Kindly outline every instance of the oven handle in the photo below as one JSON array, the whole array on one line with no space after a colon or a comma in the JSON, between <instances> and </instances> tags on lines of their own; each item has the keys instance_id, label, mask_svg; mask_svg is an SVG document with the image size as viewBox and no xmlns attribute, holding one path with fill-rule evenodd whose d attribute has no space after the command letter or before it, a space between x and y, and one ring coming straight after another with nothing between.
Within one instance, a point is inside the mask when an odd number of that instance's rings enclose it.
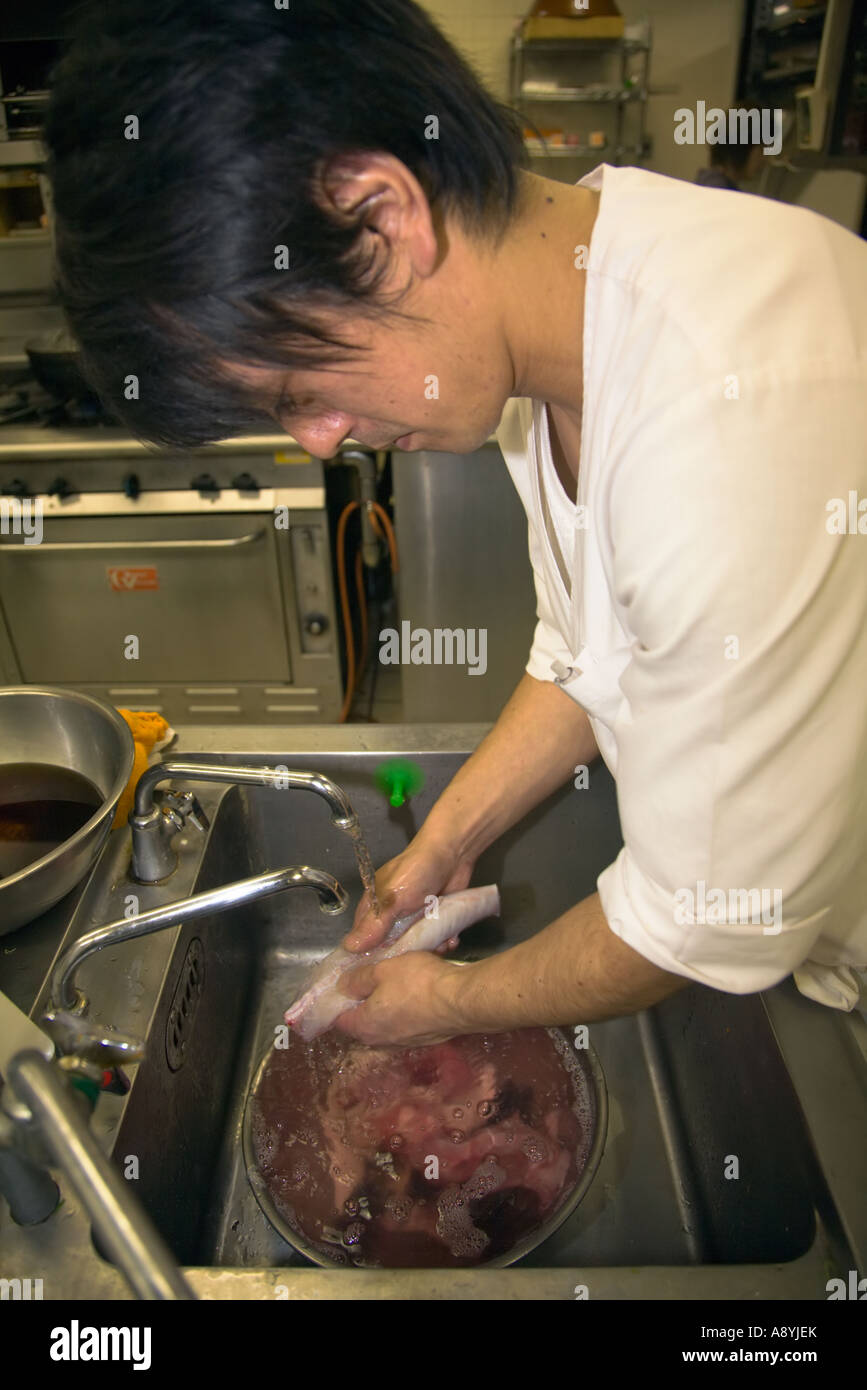
<instances>
[{"instance_id":1,"label":"oven handle","mask_svg":"<svg viewBox=\"0 0 867 1390\"><path fill-rule=\"evenodd\" d=\"M4 556L29 552L64 551L106 551L123 552L134 550L218 549L237 548L254 543L266 533L260 529L254 532L235 537L216 539L180 539L143 541L139 540L107 542L52 542L29 545L25 543L0 547L0 553Z\"/></svg>"}]
</instances>

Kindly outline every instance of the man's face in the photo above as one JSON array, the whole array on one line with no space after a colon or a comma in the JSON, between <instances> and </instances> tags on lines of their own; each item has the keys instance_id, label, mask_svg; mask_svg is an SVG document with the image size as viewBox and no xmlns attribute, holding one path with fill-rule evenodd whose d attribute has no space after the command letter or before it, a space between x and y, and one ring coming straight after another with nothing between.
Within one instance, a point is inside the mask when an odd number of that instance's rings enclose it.
<instances>
[{"instance_id":1,"label":"man's face","mask_svg":"<svg viewBox=\"0 0 867 1390\"><path fill-rule=\"evenodd\" d=\"M412 323L402 319L330 318L329 325L345 340L363 345L368 351L347 355L345 364L303 372L232 364L231 374L253 387L273 419L314 456L330 458L348 437L372 448L423 449L462 453L477 449L495 431L510 388L506 364L499 359L490 326L477 321L472 323L453 322L445 304L440 321ZM432 287L426 297L425 315L432 317L430 300L435 297Z\"/></svg>"},{"instance_id":2,"label":"man's face","mask_svg":"<svg viewBox=\"0 0 867 1390\"><path fill-rule=\"evenodd\" d=\"M227 365L232 375L252 387L267 412L312 455L329 458L349 437L373 448L397 447L463 453L474 451L493 433L516 380L503 326L501 269L487 242L469 238L455 219L437 219L414 176L391 155L373 153L338 157L322 177L321 196L342 212L363 207L368 213L357 245L366 265L376 268L378 303L396 305L401 314L359 314L354 306L342 311L317 307L316 323L365 351L347 354L341 365L300 372L235 363Z\"/></svg>"}]
</instances>

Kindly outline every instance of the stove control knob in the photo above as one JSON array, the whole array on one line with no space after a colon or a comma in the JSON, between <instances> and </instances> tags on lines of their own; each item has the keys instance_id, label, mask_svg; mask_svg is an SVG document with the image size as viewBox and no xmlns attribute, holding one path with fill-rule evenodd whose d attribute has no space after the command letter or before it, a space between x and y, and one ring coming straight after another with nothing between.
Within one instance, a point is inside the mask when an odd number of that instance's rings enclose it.
<instances>
[{"instance_id":1,"label":"stove control knob","mask_svg":"<svg viewBox=\"0 0 867 1390\"><path fill-rule=\"evenodd\" d=\"M208 496L217 497L220 493L220 489L219 485L212 475L206 473L202 473L193 478L190 484L191 489L197 491L203 496Z\"/></svg>"},{"instance_id":2,"label":"stove control knob","mask_svg":"<svg viewBox=\"0 0 867 1390\"><path fill-rule=\"evenodd\" d=\"M12 496L18 498L30 497L31 493L26 484L20 479L14 478L3 488L3 494Z\"/></svg>"},{"instance_id":3,"label":"stove control knob","mask_svg":"<svg viewBox=\"0 0 867 1390\"><path fill-rule=\"evenodd\" d=\"M131 500L137 500L140 494L141 489L139 477L136 473L131 473L126 475L123 481L123 489L125 496Z\"/></svg>"},{"instance_id":4,"label":"stove control knob","mask_svg":"<svg viewBox=\"0 0 867 1390\"><path fill-rule=\"evenodd\" d=\"M74 489L64 477L58 476L53 482L48 489L48 496L55 496L61 500L74 495Z\"/></svg>"},{"instance_id":5,"label":"stove control knob","mask_svg":"<svg viewBox=\"0 0 867 1390\"><path fill-rule=\"evenodd\" d=\"M259 492L259 486L256 480L250 473L245 471L233 478L231 486L241 492Z\"/></svg>"},{"instance_id":6,"label":"stove control knob","mask_svg":"<svg viewBox=\"0 0 867 1390\"><path fill-rule=\"evenodd\" d=\"M328 627L328 619L325 615L314 613L307 616L304 620L304 627L306 632L310 635L316 637L324 634Z\"/></svg>"}]
</instances>

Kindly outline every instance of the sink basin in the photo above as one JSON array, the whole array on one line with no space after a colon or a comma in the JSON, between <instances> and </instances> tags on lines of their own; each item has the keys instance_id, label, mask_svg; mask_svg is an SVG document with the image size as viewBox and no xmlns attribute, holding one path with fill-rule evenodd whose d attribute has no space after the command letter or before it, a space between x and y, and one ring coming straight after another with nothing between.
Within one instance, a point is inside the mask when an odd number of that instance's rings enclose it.
<instances>
[{"instance_id":1,"label":"sink basin","mask_svg":"<svg viewBox=\"0 0 867 1390\"><path fill-rule=\"evenodd\" d=\"M326 803L308 792L178 782L196 792L212 822L206 837L191 827L176 839L179 867L163 884L139 886L129 882L129 834L114 831L79 904L65 941L138 908L142 912L250 875L304 862L333 874L349 892L351 907L342 917L324 916L312 889L291 890L262 902L98 952L82 964L78 978L94 1020L146 1039L148 1049L126 1096L102 1096L94 1121L104 1147L125 1172L196 1293L207 1298L574 1298L587 1289L592 1298L825 1298L827 1278L855 1267L863 1241L862 1153L850 1141L864 1104L864 1070L841 1016L803 999L788 981L764 995L737 997L694 985L638 1016L590 1026L589 1037L605 1073L609 1102L607 1145L590 1191L557 1231L509 1270L319 1270L283 1239L264 1216L249 1185L242 1149L243 1110L253 1075L304 972L346 933L361 890L352 844L331 822ZM562 789L480 858L473 882L497 882L502 894L502 917L465 931L457 959L476 959L527 938L588 894L621 845L614 783L600 764L587 790ZM244 740L201 743L205 760L282 765L324 773L343 788L356 810L377 866L404 847L477 738L433 728L388 730L310 730L305 751L286 754L268 747L272 731L250 731ZM51 1254L55 1297L128 1297L120 1273L95 1250L84 1211L72 1200L61 1233L55 1218L33 1233L4 1231L14 1249ZM374 785L373 771L388 751L411 756L425 769L426 787L405 807L394 811ZM304 734L294 730L292 746L305 749ZM32 1016L47 1004L44 986Z\"/></svg>"},{"instance_id":2,"label":"sink basin","mask_svg":"<svg viewBox=\"0 0 867 1390\"><path fill-rule=\"evenodd\" d=\"M589 1195L556 1234L524 1259L528 1266L654 1265L791 1261L809 1249L815 1233L809 1138L760 999L726 996L696 985L641 1016L592 1026L590 1036L606 1074L611 1104L608 1144ZM249 1187L240 1143L243 1109L253 1073L305 969L344 935L352 917L324 918L312 890L283 894L251 909L189 925L178 937L152 1030L147 1060L140 1068L113 1150L119 1161L134 1153L140 1160L139 1194L181 1264L236 1267L306 1263L266 1221ZM613 782L601 769L590 792L562 791L479 860L475 881L501 884L502 918L465 932L458 958L475 959L526 938L595 888L595 879L621 845ZM334 874L357 902L361 889L350 841L331 826L327 808L317 797L295 792L234 788L221 798L194 887L196 892L292 862L313 864ZM438 753L423 760L428 789L406 809L391 813L371 782L378 756L293 758L293 766L317 769L343 786L359 815L376 865L397 852L462 759ZM740 1176L726 1177L734 1158Z\"/></svg>"}]
</instances>

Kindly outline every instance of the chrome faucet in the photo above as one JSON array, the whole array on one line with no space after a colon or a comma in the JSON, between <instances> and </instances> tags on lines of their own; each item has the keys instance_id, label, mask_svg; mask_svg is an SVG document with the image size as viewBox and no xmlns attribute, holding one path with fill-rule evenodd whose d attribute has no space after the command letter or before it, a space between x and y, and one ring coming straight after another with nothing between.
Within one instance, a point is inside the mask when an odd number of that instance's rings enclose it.
<instances>
[{"instance_id":1,"label":"chrome faucet","mask_svg":"<svg viewBox=\"0 0 867 1390\"><path fill-rule=\"evenodd\" d=\"M131 918L123 918L85 934L71 945L57 961L52 969L50 990L53 1007L79 1015L85 1012L89 1001L75 986L74 978L81 962L100 949L185 923L211 913L219 913L291 888L311 887L318 893L320 910L329 915L337 915L345 910L349 897L338 881L326 872L306 866L293 866L228 884L218 889L200 893Z\"/></svg>"},{"instance_id":2,"label":"chrome faucet","mask_svg":"<svg viewBox=\"0 0 867 1390\"><path fill-rule=\"evenodd\" d=\"M177 856L171 847L171 839L189 820L204 832L208 827L208 820L192 792L181 794L171 791L165 794L160 805L155 803L155 790L159 783L176 776L183 780L310 790L324 798L331 809L332 823L340 829L349 832L358 825L357 817L342 789L319 773L265 767L168 761L147 769L137 783L133 810L128 818L132 833L131 875L136 881L144 883L160 882L171 875L177 865Z\"/></svg>"},{"instance_id":3,"label":"chrome faucet","mask_svg":"<svg viewBox=\"0 0 867 1390\"><path fill-rule=\"evenodd\" d=\"M61 1013L44 1017L61 1055L51 1060L35 1049L21 1050L8 1061L0 1111L0 1149L2 1186L16 1220L30 1226L47 1220L59 1206L60 1192L47 1169L59 1166L87 1214L108 1257L125 1276L134 1295L144 1299L191 1299L195 1297L146 1211L91 1132L88 1121L102 1087L104 1069L123 1061L138 1061L145 1055L140 1041L120 1034L105 1035L92 1025Z\"/></svg>"}]
</instances>

